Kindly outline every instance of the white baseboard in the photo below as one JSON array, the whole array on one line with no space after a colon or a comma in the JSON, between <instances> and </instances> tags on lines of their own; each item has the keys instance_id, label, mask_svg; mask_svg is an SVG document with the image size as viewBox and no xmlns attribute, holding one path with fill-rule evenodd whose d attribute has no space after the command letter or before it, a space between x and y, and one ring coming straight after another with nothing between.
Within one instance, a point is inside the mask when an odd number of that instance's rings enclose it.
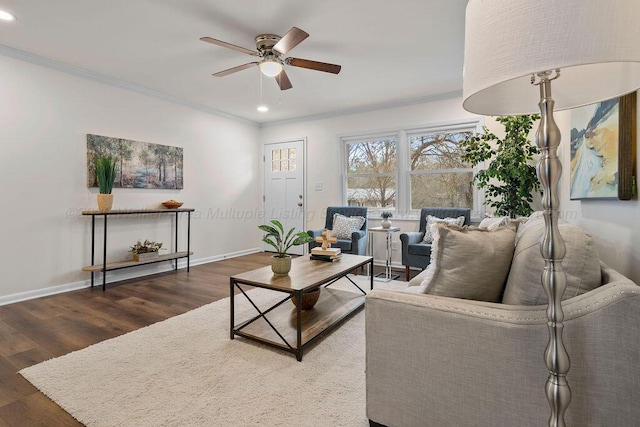
<instances>
[{"instance_id":1,"label":"white baseboard","mask_svg":"<svg viewBox=\"0 0 640 427\"><path fill-rule=\"evenodd\" d=\"M57 294L87 288L91 286L91 279L80 281L44 288L13 294L4 296L0 296L0 306ZM143 270L142 267L133 269L113 271L108 274L107 286L112 283L121 281L169 271L173 269L170 265L162 266L157 265L151 272L150 269ZM190 259L190 267L194 266L254 253L261 252L261 248L254 248L205 258ZM178 269L186 268L187 263L186 259L180 259L178 263ZM95 277L94 287L101 287L102 283L102 278Z\"/></svg>"},{"instance_id":2,"label":"white baseboard","mask_svg":"<svg viewBox=\"0 0 640 427\"><path fill-rule=\"evenodd\" d=\"M191 266L199 265L231 258L233 258L245 255L261 252L263 250L259 248L251 248L251 249L224 254L205 258L201 258L196 260L191 260L190 263ZM179 265L186 267L186 260L181 258Z\"/></svg>"},{"instance_id":3,"label":"white baseboard","mask_svg":"<svg viewBox=\"0 0 640 427\"><path fill-rule=\"evenodd\" d=\"M44 288L3 296L0 297L0 306L47 296L81 289L90 286L90 280L83 281L75 282Z\"/></svg>"}]
</instances>

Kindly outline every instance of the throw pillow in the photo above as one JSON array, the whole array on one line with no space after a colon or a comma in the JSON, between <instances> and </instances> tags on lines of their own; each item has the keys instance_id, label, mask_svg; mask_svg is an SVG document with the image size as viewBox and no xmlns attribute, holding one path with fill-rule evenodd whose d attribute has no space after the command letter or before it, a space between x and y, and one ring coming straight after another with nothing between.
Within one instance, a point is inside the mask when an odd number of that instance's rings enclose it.
<instances>
[{"instance_id":1,"label":"throw pillow","mask_svg":"<svg viewBox=\"0 0 640 427\"><path fill-rule=\"evenodd\" d=\"M493 231L497 229L506 225L511 222L509 216L503 216L501 217L488 217L483 219L478 226L480 228L485 228L489 230L489 231Z\"/></svg>"},{"instance_id":2,"label":"throw pillow","mask_svg":"<svg viewBox=\"0 0 640 427\"><path fill-rule=\"evenodd\" d=\"M494 231L473 227L460 227L439 223L433 226L434 240L432 245L431 262L427 268L428 272L421 286L427 294L492 302L500 301L513 255L516 224L510 224Z\"/></svg>"},{"instance_id":3,"label":"throw pillow","mask_svg":"<svg viewBox=\"0 0 640 427\"><path fill-rule=\"evenodd\" d=\"M536 211L533 213L528 218L524 218L524 222L518 227L516 234L516 241L515 239L516 247L519 240L522 235L530 225L535 223L536 220L540 220L544 221L543 212L541 211Z\"/></svg>"},{"instance_id":4,"label":"throw pillow","mask_svg":"<svg viewBox=\"0 0 640 427\"><path fill-rule=\"evenodd\" d=\"M357 216L347 217L338 213L334 213L333 222L332 236L342 240L352 240L352 232L359 231L363 224L365 223L366 219L361 216Z\"/></svg>"},{"instance_id":5,"label":"throw pillow","mask_svg":"<svg viewBox=\"0 0 640 427\"><path fill-rule=\"evenodd\" d=\"M478 226L480 228L486 228L490 231L493 231L497 229L505 226L511 223L515 223L518 231L516 233L516 242L517 242L520 226L528 221L528 217L518 217L514 219L507 216L503 216L501 217L488 217L483 219Z\"/></svg>"},{"instance_id":6,"label":"throw pillow","mask_svg":"<svg viewBox=\"0 0 640 427\"><path fill-rule=\"evenodd\" d=\"M427 215L427 218L425 231L425 235L423 239L423 243L432 243L433 237L431 230L431 226L437 223L443 223L460 226L460 227L464 225L465 220L465 216L460 216L456 218L439 218L431 215Z\"/></svg>"},{"instance_id":7,"label":"throw pillow","mask_svg":"<svg viewBox=\"0 0 640 427\"><path fill-rule=\"evenodd\" d=\"M532 216L530 220L519 228L519 238L517 242L502 302L506 304L521 305L547 305L548 299L541 284L541 277L544 266L544 262L540 250L540 242L543 238L545 229L544 219L540 216ZM560 233L565 242L566 252L562 265L566 275L566 287L562 299L567 299L587 292L600 286L602 282L599 257L592 237L579 227L560 220L558 225Z\"/></svg>"}]
</instances>

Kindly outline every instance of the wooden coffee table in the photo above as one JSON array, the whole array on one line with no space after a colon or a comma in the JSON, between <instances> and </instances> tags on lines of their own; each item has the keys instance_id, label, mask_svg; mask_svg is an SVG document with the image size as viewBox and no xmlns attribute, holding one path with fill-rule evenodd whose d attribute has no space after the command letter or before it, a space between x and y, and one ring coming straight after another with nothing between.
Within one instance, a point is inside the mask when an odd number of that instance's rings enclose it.
<instances>
[{"instance_id":1,"label":"wooden coffee table","mask_svg":"<svg viewBox=\"0 0 640 427\"><path fill-rule=\"evenodd\" d=\"M344 322L364 306L366 291L361 288L347 275L354 270L369 264L369 272L373 267L373 257L344 254L338 262L328 262L311 260L308 255L292 259L292 267L288 276L274 276L269 266L230 277L230 339L240 336L295 354L298 361L302 360L304 348ZM258 307L240 285L248 285L285 293L285 297L266 309ZM239 289L259 314L236 325L235 320L235 288ZM295 295L298 301L302 301L303 295L321 288L320 299L311 310L302 310L299 303L296 307L290 301L290 297ZM355 292L350 292L329 287L343 276L353 284ZM370 274L370 289L373 289L373 278Z\"/></svg>"}]
</instances>

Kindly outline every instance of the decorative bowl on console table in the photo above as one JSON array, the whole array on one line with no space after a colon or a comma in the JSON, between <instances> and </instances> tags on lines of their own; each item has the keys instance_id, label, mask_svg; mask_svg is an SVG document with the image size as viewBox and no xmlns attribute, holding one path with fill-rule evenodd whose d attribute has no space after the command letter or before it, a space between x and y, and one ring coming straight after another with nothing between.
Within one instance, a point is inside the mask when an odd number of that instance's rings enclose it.
<instances>
[{"instance_id":1,"label":"decorative bowl on console table","mask_svg":"<svg viewBox=\"0 0 640 427\"><path fill-rule=\"evenodd\" d=\"M176 209L182 206L183 204L183 202L179 202L172 199L170 200L168 200L162 203L163 205L164 206L169 209Z\"/></svg>"}]
</instances>

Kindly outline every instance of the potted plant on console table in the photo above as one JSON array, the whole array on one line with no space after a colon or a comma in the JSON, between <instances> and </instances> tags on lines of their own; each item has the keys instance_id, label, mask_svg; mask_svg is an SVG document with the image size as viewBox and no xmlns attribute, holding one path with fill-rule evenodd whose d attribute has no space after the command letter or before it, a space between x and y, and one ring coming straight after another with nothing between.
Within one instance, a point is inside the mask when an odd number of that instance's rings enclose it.
<instances>
[{"instance_id":1,"label":"potted plant on console table","mask_svg":"<svg viewBox=\"0 0 640 427\"><path fill-rule=\"evenodd\" d=\"M277 220L271 220L271 225L265 224L259 225L259 229L267 233L261 240L276 249L276 255L272 255L271 267L274 274L280 276L287 276L291 268L291 256L286 253L292 246L303 245L313 240L306 232L299 232L294 234L296 228L291 228L286 234L283 225Z\"/></svg>"},{"instance_id":2,"label":"potted plant on console table","mask_svg":"<svg viewBox=\"0 0 640 427\"><path fill-rule=\"evenodd\" d=\"M153 242L146 239L142 244L139 240L135 245L132 246L130 251L133 255L133 261L137 262L146 261L159 257L159 250L162 249L162 242Z\"/></svg>"},{"instance_id":3,"label":"potted plant on console table","mask_svg":"<svg viewBox=\"0 0 640 427\"><path fill-rule=\"evenodd\" d=\"M96 175L96 179L99 189L99 193L97 197L98 206L98 210L102 212L108 212L112 209L113 199L112 189L116 176L116 166L117 162L115 158L110 156L94 156L94 163Z\"/></svg>"}]
</instances>

